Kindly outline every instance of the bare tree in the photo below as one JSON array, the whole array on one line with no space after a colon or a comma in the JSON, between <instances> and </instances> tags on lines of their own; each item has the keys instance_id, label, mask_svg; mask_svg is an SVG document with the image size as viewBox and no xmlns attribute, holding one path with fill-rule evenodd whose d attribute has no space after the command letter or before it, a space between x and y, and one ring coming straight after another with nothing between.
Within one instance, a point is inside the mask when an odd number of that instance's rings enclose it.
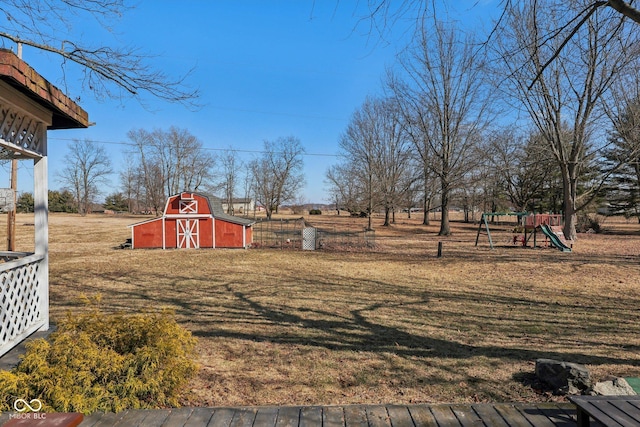
<instances>
[{"instance_id":1,"label":"bare tree","mask_svg":"<svg viewBox=\"0 0 640 427\"><path fill-rule=\"evenodd\" d=\"M366 202L363 199L363 190L361 187L361 183L358 178L358 173L354 170L355 164L346 159L343 163L330 166L325 175L329 193L332 199L335 203L338 214L342 208L352 215L353 217L365 211Z\"/></svg>"},{"instance_id":2,"label":"bare tree","mask_svg":"<svg viewBox=\"0 0 640 427\"><path fill-rule=\"evenodd\" d=\"M145 211L148 207L157 215L159 215L166 199L164 188L164 179L160 162L153 153L149 153L148 147L152 146L153 141L151 132L146 131L142 129L128 131L127 135L129 139L136 148L136 161L141 177L141 183L144 189L144 195Z\"/></svg>"},{"instance_id":3,"label":"bare tree","mask_svg":"<svg viewBox=\"0 0 640 427\"><path fill-rule=\"evenodd\" d=\"M296 199L297 194L304 184L304 176L302 172L304 149L299 139L292 136L279 138L274 142L264 141L264 150L261 157L252 161L249 166L252 173L257 200L264 206L268 219L274 214L282 204Z\"/></svg>"},{"instance_id":4,"label":"bare tree","mask_svg":"<svg viewBox=\"0 0 640 427\"><path fill-rule=\"evenodd\" d=\"M166 131L158 129L150 132L142 129L132 130L127 134L129 138L136 147L136 162L142 175L142 180L145 190L147 204L158 214L168 196L184 191L197 191L209 182L215 162L215 158L203 148L202 142L186 130L174 127Z\"/></svg>"},{"instance_id":5,"label":"bare tree","mask_svg":"<svg viewBox=\"0 0 640 427\"><path fill-rule=\"evenodd\" d=\"M531 211L535 209L535 200L539 203L544 198L545 184L557 168L552 154L546 147L545 141L539 134L533 133L527 136L512 129L504 129L493 134L489 142L489 148L487 152L488 161L507 195L513 207L518 211Z\"/></svg>"},{"instance_id":6,"label":"bare tree","mask_svg":"<svg viewBox=\"0 0 640 427\"><path fill-rule=\"evenodd\" d=\"M79 214L85 215L91 212L91 207L95 200L95 197L101 194L101 185L108 182L108 177L111 172L111 163L103 147L89 140L82 142L75 140L67 146L69 151L65 158L66 166L60 173L58 177L61 183L73 191L76 199Z\"/></svg>"},{"instance_id":7,"label":"bare tree","mask_svg":"<svg viewBox=\"0 0 640 427\"><path fill-rule=\"evenodd\" d=\"M434 164L437 160L432 150L429 138L430 134L427 130L431 128L431 115L427 112L427 107L422 97L408 84L389 71L386 85L392 92L401 115L404 131L409 141L413 144L415 157L419 160L420 170L419 176L422 183L422 191L423 225L430 225L429 214L433 198L437 191L434 184L436 181Z\"/></svg>"},{"instance_id":8,"label":"bare tree","mask_svg":"<svg viewBox=\"0 0 640 427\"><path fill-rule=\"evenodd\" d=\"M538 69L538 73L530 77L529 83L531 87L542 73L560 54L564 48L572 39L581 37L580 33L597 11L606 10L619 17L621 26L627 27L640 24L640 9L634 4L634 0L557 0L553 1L541 0L531 0L526 3L534 9L544 9L554 15L554 25L537 41L543 45L554 41L555 48ZM435 16L436 7L439 6L446 11L456 8L456 3L433 0L368 0L366 4L365 12L358 17L357 27L365 26L365 33L370 36L377 36L378 41L386 41L394 30L401 34L411 32L412 28L416 31L421 31L428 19ZM484 46L490 46L496 38L501 37L503 22L508 20L508 16L522 5L522 1L501 0L499 4L501 12L492 29L484 41ZM601 43L609 43L605 38Z\"/></svg>"},{"instance_id":9,"label":"bare tree","mask_svg":"<svg viewBox=\"0 0 640 427\"><path fill-rule=\"evenodd\" d=\"M144 200L144 187L143 183L144 179L141 172L139 165L135 163L130 154L125 154L123 161L124 165L119 174L121 192L126 199L128 204L128 212L133 213L139 212L140 208L140 201Z\"/></svg>"},{"instance_id":10,"label":"bare tree","mask_svg":"<svg viewBox=\"0 0 640 427\"><path fill-rule=\"evenodd\" d=\"M485 81L483 57L476 52L472 38L465 38L453 27L436 20L430 29L424 28L418 35L415 44L399 59L404 72L403 79L391 77L388 83L402 111L408 133L423 161L423 168L430 168L439 180L442 212L440 235L450 235L449 216L450 192L459 184L467 171L473 168L471 152L480 139L484 129L492 118L490 107L492 100Z\"/></svg>"},{"instance_id":11,"label":"bare tree","mask_svg":"<svg viewBox=\"0 0 640 427\"><path fill-rule=\"evenodd\" d=\"M400 113L397 104L389 99L380 99L373 105L376 110L375 116L376 120L374 131L374 157L373 155L375 181L378 197L385 213L384 226L389 226L391 222L391 215L400 204L405 186L410 184L407 170L410 166L411 155L409 149L409 142L403 130Z\"/></svg>"},{"instance_id":12,"label":"bare tree","mask_svg":"<svg viewBox=\"0 0 640 427\"><path fill-rule=\"evenodd\" d=\"M361 107L353 113L351 120L339 142L345 162L344 170L350 172L351 177L360 189L361 197L363 201L368 219L368 229L372 230L372 213L379 203L379 198L376 172L378 168L376 154L380 144L378 140L379 135L376 129L380 124L383 112L380 106L380 100L369 97L363 103Z\"/></svg>"},{"instance_id":13,"label":"bare tree","mask_svg":"<svg viewBox=\"0 0 640 427\"><path fill-rule=\"evenodd\" d=\"M152 132L151 145L146 148L151 155L159 160L163 173L166 195L171 195L183 191L197 191L205 180L210 179L215 160L211 154L203 150L202 142L186 130L171 126L168 131L157 129Z\"/></svg>"},{"instance_id":14,"label":"bare tree","mask_svg":"<svg viewBox=\"0 0 640 427\"><path fill-rule=\"evenodd\" d=\"M233 199L236 189L239 174L242 164L237 155L236 151L232 149L229 149L225 151L221 157L221 163L223 180L221 184L225 199L227 203L227 214L233 214Z\"/></svg>"},{"instance_id":15,"label":"bare tree","mask_svg":"<svg viewBox=\"0 0 640 427\"><path fill-rule=\"evenodd\" d=\"M588 19L566 43L558 38L548 37L559 24L550 2L536 1L533 5L527 4L510 8L506 17L506 23L500 39L500 55L503 67L499 71L504 78L502 86L510 96L519 100L555 158L561 173L564 198L563 208L565 220L564 233L567 239L576 239L577 212L587 206L597 192L603 181L596 182L589 191L580 192L580 183L593 158L594 140L593 136L601 113L600 107L612 84L624 67L636 57L637 36L624 30L621 16L604 9L594 11ZM579 7L575 2L567 2L568 7Z\"/></svg>"},{"instance_id":16,"label":"bare tree","mask_svg":"<svg viewBox=\"0 0 640 427\"><path fill-rule=\"evenodd\" d=\"M358 17L358 24L367 26L368 34L375 33L384 40L397 25L413 25L418 30L429 16L433 16L436 3L434 0L402 0L398 1L386 0L368 0L367 4L366 13ZM581 2L581 6L563 17L559 24L550 35L562 38L561 45L576 34L580 27L586 23L589 17L599 9L604 8L609 8L639 24L640 24L640 10L633 5L634 1L614 0L586 0ZM509 0L502 0L498 3L502 6L503 14L500 21L510 8L518 5L519 1ZM572 0L556 0L551 5L563 6L572 3ZM453 7L448 2L443 2L444 7ZM404 33L408 28L401 28ZM533 0L534 5L539 0Z\"/></svg>"},{"instance_id":17,"label":"bare tree","mask_svg":"<svg viewBox=\"0 0 640 427\"><path fill-rule=\"evenodd\" d=\"M105 36L112 36L111 25L129 9L124 0L38 0L34 1L14 0L4 0L0 6L0 13L3 17L0 27L0 37L5 43L9 41L41 50L58 59L62 70L61 77L66 88L66 78L79 72L84 88L92 92L97 98L112 97L117 98L126 95L142 100L144 94L169 101L182 103L193 106L198 94L196 90L188 90L185 86L185 78L172 79L163 72L152 68L148 63L151 57L138 48L123 45L118 47L118 39L113 36L111 45L90 45L83 40L81 29L74 28L74 23L80 22L84 25L91 23L103 30Z\"/></svg>"}]
</instances>

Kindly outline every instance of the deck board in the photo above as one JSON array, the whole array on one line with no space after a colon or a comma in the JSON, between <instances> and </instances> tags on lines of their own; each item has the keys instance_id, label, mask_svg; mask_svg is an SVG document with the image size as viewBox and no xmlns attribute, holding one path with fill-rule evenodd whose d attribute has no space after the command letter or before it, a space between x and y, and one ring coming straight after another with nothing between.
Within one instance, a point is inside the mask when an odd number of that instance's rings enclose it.
<instances>
[{"instance_id":1,"label":"deck board","mask_svg":"<svg viewBox=\"0 0 640 427\"><path fill-rule=\"evenodd\" d=\"M323 427L344 427L345 425L344 411L343 407L330 406L323 408Z\"/></svg>"},{"instance_id":2,"label":"deck board","mask_svg":"<svg viewBox=\"0 0 640 427\"><path fill-rule=\"evenodd\" d=\"M357 405L350 406L345 406L344 409L345 420L345 424L350 427L368 427L368 423L365 406Z\"/></svg>"},{"instance_id":3,"label":"deck board","mask_svg":"<svg viewBox=\"0 0 640 427\"><path fill-rule=\"evenodd\" d=\"M409 426L414 426L414 421L410 412L407 406L395 405L390 405L386 407L389 418L389 422L392 427Z\"/></svg>"},{"instance_id":4,"label":"deck board","mask_svg":"<svg viewBox=\"0 0 640 427\"><path fill-rule=\"evenodd\" d=\"M413 405L408 407L411 417L413 421L416 426L433 427L438 427L436 420L430 409L428 405ZM396 425L392 420L392 424L396 427Z\"/></svg>"},{"instance_id":5,"label":"deck board","mask_svg":"<svg viewBox=\"0 0 640 427\"><path fill-rule=\"evenodd\" d=\"M471 407L477 415L482 419L485 424L494 427L509 427L509 424L505 421L503 417L496 409L494 405L488 404L475 404Z\"/></svg>"},{"instance_id":6,"label":"deck board","mask_svg":"<svg viewBox=\"0 0 640 427\"><path fill-rule=\"evenodd\" d=\"M117 413L98 413L85 417L80 427L114 426L169 427L204 426L215 427L463 427L472 426L509 427L576 427L576 409L572 404L560 403L539 403L537 404L448 404L376 405L315 406L189 408L154 410L130 410ZM0 418L0 426L10 420L11 414L4 413ZM620 403L621 409L632 409Z\"/></svg>"},{"instance_id":7,"label":"deck board","mask_svg":"<svg viewBox=\"0 0 640 427\"><path fill-rule=\"evenodd\" d=\"M100 427L109 427L117 425L130 413L126 410L118 413L96 413L90 416L85 416L84 421L79 425L83 426Z\"/></svg>"},{"instance_id":8,"label":"deck board","mask_svg":"<svg viewBox=\"0 0 640 427\"><path fill-rule=\"evenodd\" d=\"M299 421L299 427L309 427L322 426L322 422L323 412L322 407L316 406L314 407L305 407L301 408L300 412Z\"/></svg>"},{"instance_id":9,"label":"deck board","mask_svg":"<svg viewBox=\"0 0 640 427\"><path fill-rule=\"evenodd\" d=\"M543 404L531 405L533 407L537 407L538 410L546 416L553 422L555 426L560 427L572 427L576 425L575 415L572 419L570 412L566 407L560 406L554 403L541 403ZM534 410L533 408L528 410Z\"/></svg>"},{"instance_id":10,"label":"deck board","mask_svg":"<svg viewBox=\"0 0 640 427\"><path fill-rule=\"evenodd\" d=\"M278 427L298 427L300 419L300 407L281 407L278 411L278 415L275 426Z\"/></svg>"},{"instance_id":11,"label":"deck board","mask_svg":"<svg viewBox=\"0 0 640 427\"><path fill-rule=\"evenodd\" d=\"M210 420L216 412L212 412L210 408L195 408L185 423L183 427L198 427L207 426Z\"/></svg>"},{"instance_id":12,"label":"deck board","mask_svg":"<svg viewBox=\"0 0 640 427\"><path fill-rule=\"evenodd\" d=\"M367 406L365 410L367 417L369 427L391 427L389 415L386 407L379 405L372 406Z\"/></svg>"},{"instance_id":13,"label":"deck board","mask_svg":"<svg viewBox=\"0 0 640 427\"><path fill-rule=\"evenodd\" d=\"M473 409L470 405L463 405L451 405L451 408L459 423L464 427L471 427L482 426L483 424L481 419Z\"/></svg>"},{"instance_id":14,"label":"deck board","mask_svg":"<svg viewBox=\"0 0 640 427\"><path fill-rule=\"evenodd\" d=\"M252 427L256 418L258 410L257 408L239 408L235 413L228 427ZM275 424L275 421L271 422Z\"/></svg>"},{"instance_id":15,"label":"deck board","mask_svg":"<svg viewBox=\"0 0 640 427\"><path fill-rule=\"evenodd\" d=\"M500 414L507 422L510 427L531 427L532 424L528 421L526 417L513 405L496 405L496 409Z\"/></svg>"},{"instance_id":16,"label":"deck board","mask_svg":"<svg viewBox=\"0 0 640 427\"><path fill-rule=\"evenodd\" d=\"M256 416L254 422L254 426L263 426L268 427L275 426L278 414L278 407L262 407L258 408Z\"/></svg>"},{"instance_id":17,"label":"deck board","mask_svg":"<svg viewBox=\"0 0 640 427\"><path fill-rule=\"evenodd\" d=\"M431 411L436 419L438 427L444 425L452 427L462 427L455 415L450 405L435 405L431 407Z\"/></svg>"},{"instance_id":18,"label":"deck board","mask_svg":"<svg viewBox=\"0 0 640 427\"><path fill-rule=\"evenodd\" d=\"M158 410L156 411L148 411L148 412L138 425L141 426L150 425L154 425L159 426L163 424L170 414L170 410Z\"/></svg>"},{"instance_id":19,"label":"deck board","mask_svg":"<svg viewBox=\"0 0 640 427\"><path fill-rule=\"evenodd\" d=\"M208 420L208 424L201 424L201 426L216 427L226 427L230 426L233 419L237 412L243 412L243 408L216 408L212 415ZM162 427L167 427L163 425Z\"/></svg>"},{"instance_id":20,"label":"deck board","mask_svg":"<svg viewBox=\"0 0 640 427\"><path fill-rule=\"evenodd\" d=\"M551 420L541 411L533 405L520 405L515 408L531 423L536 426L545 427L555 427L555 423Z\"/></svg>"},{"instance_id":21,"label":"deck board","mask_svg":"<svg viewBox=\"0 0 640 427\"><path fill-rule=\"evenodd\" d=\"M194 409L195 408L175 408L177 409L172 409L165 420L162 425L164 427L183 427L187 420L190 416ZM84 426L81 424L82 427Z\"/></svg>"}]
</instances>

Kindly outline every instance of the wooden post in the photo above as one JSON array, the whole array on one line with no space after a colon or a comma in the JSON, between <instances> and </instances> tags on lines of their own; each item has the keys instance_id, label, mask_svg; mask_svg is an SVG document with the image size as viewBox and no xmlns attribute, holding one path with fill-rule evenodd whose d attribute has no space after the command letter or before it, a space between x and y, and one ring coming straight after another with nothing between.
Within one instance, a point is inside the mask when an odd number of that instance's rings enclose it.
<instances>
[{"instance_id":1,"label":"wooden post","mask_svg":"<svg viewBox=\"0 0 640 427\"><path fill-rule=\"evenodd\" d=\"M7 220L7 250L13 252L17 249L15 248L16 232L16 224L17 200L16 196L17 186L17 170L18 166L17 159L12 159L11 168L11 178L10 187L12 191L13 205L11 209L8 213Z\"/></svg>"},{"instance_id":2,"label":"wooden post","mask_svg":"<svg viewBox=\"0 0 640 427\"><path fill-rule=\"evenodd\" d=\"M48 169L47 146L47 134L45 129L41 136L43 157L34 160L34 167L33 171L34 179L34 214L35 236L35 253L43 256L43 259L38 270L38 281L40 288L40 309L44 324L40 330L49 330L49 249L48 212Z\"/></svg>"},{"instance_id":3,"label":"wooden post","mask_svg":"<svg viewBox=\"0 0 640 427\"><path fill-rule=\"evenodd\" d=\"M442 257L442 253L443 245L442 241L439 241L438 243L438 247L437 256L438 258Z\"/></svg>"}]
</instances>

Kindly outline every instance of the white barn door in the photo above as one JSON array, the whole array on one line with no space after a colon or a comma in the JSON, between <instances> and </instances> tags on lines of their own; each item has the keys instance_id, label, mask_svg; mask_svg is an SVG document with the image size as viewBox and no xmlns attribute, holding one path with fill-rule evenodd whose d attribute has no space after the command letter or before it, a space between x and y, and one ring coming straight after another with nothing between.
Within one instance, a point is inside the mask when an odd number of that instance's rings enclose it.
<instances>
[{"instance_id":1,"label":"white barn door","mask_svg":"<svg viewBox=\"0 0 640 427\"><path fill-rule=\"evenodd\" d=\"M177 247L180 249L184 249L199 248L199 219L178 219L176 224L177 226Z\"/></svg>"}]
</instances>

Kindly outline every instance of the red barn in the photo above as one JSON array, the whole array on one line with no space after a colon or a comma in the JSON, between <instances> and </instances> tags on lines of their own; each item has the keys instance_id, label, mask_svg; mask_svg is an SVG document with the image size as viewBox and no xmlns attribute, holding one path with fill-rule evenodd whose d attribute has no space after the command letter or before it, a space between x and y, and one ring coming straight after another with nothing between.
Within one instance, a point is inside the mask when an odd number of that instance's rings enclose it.
<instances>
[{"instance_id":1,"label":"red barn","mask_svg":"<svg viewBox=\"0 0 640 427\"><path fill-rule=\"evenodd\" d=\"M212 204L208 197L198 193L184 192L168 198L162 217L157 218L131 225L132 233L132 248L176 248L180 249L199 248L247 248L252 242L252 229L253 221L242 218L224 214L220 200L215 197Z\"/></svg>"}]
</instances>

